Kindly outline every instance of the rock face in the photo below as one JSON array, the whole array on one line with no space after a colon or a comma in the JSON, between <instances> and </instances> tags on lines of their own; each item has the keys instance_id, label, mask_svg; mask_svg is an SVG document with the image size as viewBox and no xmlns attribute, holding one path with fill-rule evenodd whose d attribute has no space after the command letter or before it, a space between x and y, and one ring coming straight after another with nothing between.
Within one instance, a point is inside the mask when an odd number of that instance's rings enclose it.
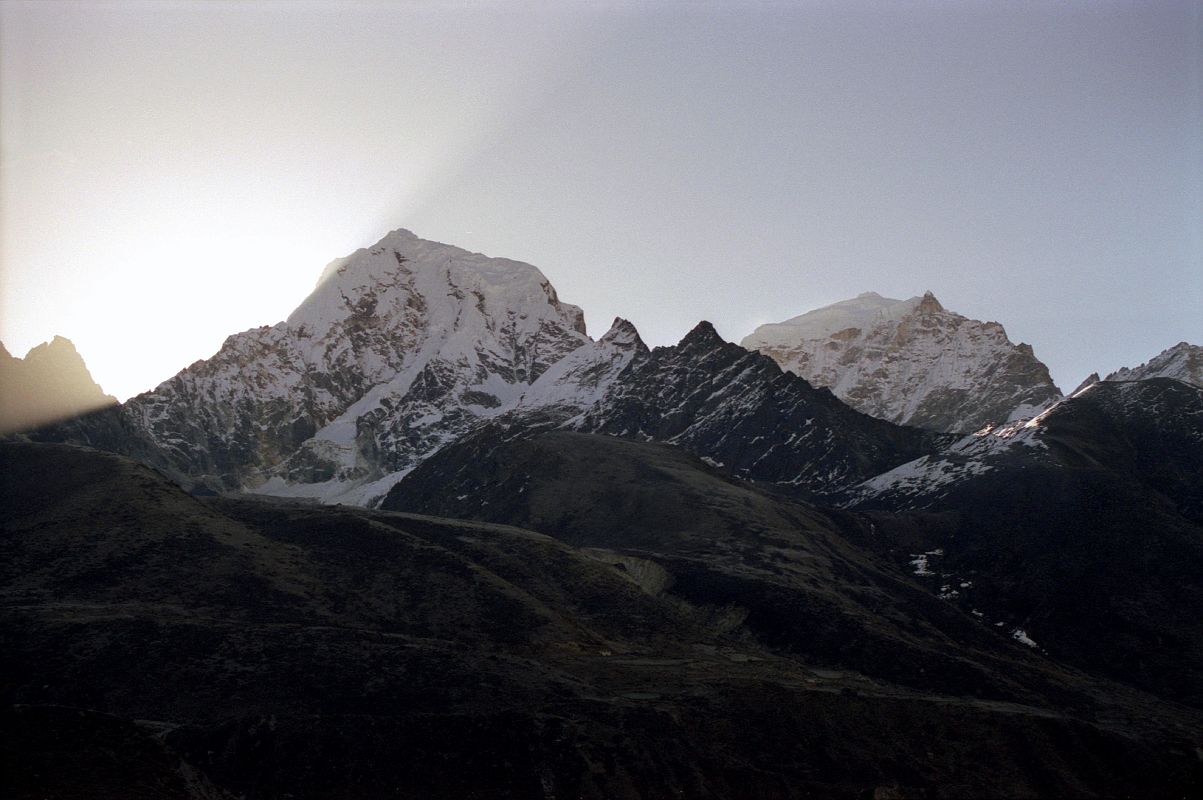
<instances>
[{"instance_id":1,"label":"rock face","mask_svg":"<svg viewBox=\"0 0 1203 800\"><path fill-rule=\"evenodd\" d=\"M738 477L781 484L820 494L877 472L883 464L899 464L934 447L940 438L928 433L891 424L854 411L825 389L817 389L799 377L781 370L771 359L722 340L709 322L702 322L675 347L660 347L636 359L616 379L598 403L568 425L578 430L676 444L725 468Z\"/></svg>"},{"instance_id":2,"label":"rock face","mask_svg":"<svg viewBox=\"0 0 1203 800\"><path fill-rule=\"evenodd\" d=\"M1067 396L1071 398L1101 380L1101 379L1097 372L1092 373L1086 378L1071 392Z\"/></svg>"},{"instance_id":3,"label":"rock face","mask_svg":"<svg viewBox=\"0 0 1203 800\"><path fill-rule=\"evenodd\" d=\"M52 341L38 345L30 350L24 359L14 357L0 344L0 434L26 430L115 404L115 398L106 395L93 379L84 362L71 341L57 335Z\"/></svg>"},{"instance_id":4,"label":"rock face","mask_svg":"<svg viewBox=\"0 0 1203 800\"><path fill-rule=\"evenodd\" d=\"M1123 368L1107 376L1107 381L1120 381L1141 380L1158 377L1171 378L1203 388L1203 347L1184 342L1180 343L1164 351L1144 364L1134 368Z\"/></svg>"},{"instance_id":5,"label":"rock face","mask_svg":"<svg viewBox=\"0 0 1203 800\"><path fill-rule=\"evenodd\" d=\"M582 310L559 300L553 287L535 267L424 240L398 229L373 246L329 264L313 293L282 323L230 336L215 357L196 363L123 407L127 427L142 432L162 450L173 469L216 489L237 489L363 504L382 493L420 459L483 419L514 405L531 384L572 351L592 343L586 335Z\"/></svg>"},{"instance_id":6,"label":"rock face","mask_svg":"<svg viewBox=\"0 0 1203 800\"><path fill-rule=\"evenodd\" d=\"M854 408L881 419L941 431L967 433L993 423L1033 416L1061 396L1045 365L1035 357L1029 344L1012 344L1000 323L972 320L943 308L931 292L901 302L869 292L780 323L760 326L740 344L771 356L781 367L825 387Z\"/></svg>"}]
</instances>

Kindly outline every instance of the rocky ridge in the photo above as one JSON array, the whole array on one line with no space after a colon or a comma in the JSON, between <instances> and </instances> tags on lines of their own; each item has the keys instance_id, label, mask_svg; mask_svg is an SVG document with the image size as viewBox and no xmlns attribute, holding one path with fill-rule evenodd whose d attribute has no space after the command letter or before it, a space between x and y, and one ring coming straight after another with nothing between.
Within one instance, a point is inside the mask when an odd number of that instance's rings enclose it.
<instances>
[{"instance_id":1,"label":"rocky ridge","mask_svg":"<svg viewBox=\"0 0 1203 800\"><path fill-rule=\"evenodd\" d=\"M1108 375L1106 381L1120 381L1143 380L1151 378L1171 378L1203 388L1203 347L1183 341L1164 351L1145 363L1133 368L1122 368Z\"/></svg>"},{"instance_id":2,"label":"rocky ridge","mask_svg":"<svg viewBox=\"0 0 1203 800\"><path fill-rule=\"evenodd\" d=\"M1096 467L1101 464L1142 484L1168 471L1176 459L1187 459L1203 471L1203 388L1164 378L1135 381L1099 381L1089 385L1034 418L986 428L956 440L937 451L901 465L856 486L850 491L850 505L910 509L939 507L950 496L955 496L959 487L986 473L1042 466L1071 468L1086 464ZM1203 497L1193 497L1203 489L1203 481L1194 480L1200 487L1185 494L1187 506L1203 518Z\"/></svg>"},{"instance_id":3,"label":"rocky ridge","mask_svg":"<svg viewBox=\"0 0 1203 800\"><path fill-rule=\"evenodd\" d=\"M900 427L852 410L825 389L817 389L796 375L781 370L771 359L723 340L709 322L702 322L676 346L660 347L634 360L614 381L600 401L566 425L576 430L674 444L709 460L737 477L772 483L806 493L825 493L903 462L938 445L941 437L916 429Z\"/></svg>"}]
</instances>

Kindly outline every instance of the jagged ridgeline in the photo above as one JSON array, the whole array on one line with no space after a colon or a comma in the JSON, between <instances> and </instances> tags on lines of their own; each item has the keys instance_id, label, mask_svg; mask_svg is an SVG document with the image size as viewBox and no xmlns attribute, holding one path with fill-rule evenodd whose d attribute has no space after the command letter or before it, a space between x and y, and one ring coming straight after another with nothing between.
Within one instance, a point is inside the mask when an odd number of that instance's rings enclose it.
<instances>
[{"instance_id":1,"label":"jagged ridgeline","mask_svg":"<svg viewBox=\"0 0 1203 800\"><path fill-rule=\"evenodd\" d=\"M427 457L492 420L530 430L557 427L673 443L722 465L737 477L769 482L803 496L829 496L950 444L947 435L1035 416L1062 397L1029 345L1011 343L999 323L974 321L943 308L931 293L900 302L869 293L772 325L761 326L738 346L725 342L704 322L675 346L648 350L632 324L619 318L597 341L587 336L582 310L561 300L544 274L529 264L473 253L396 230L374 245L329 264L313 292L285 321L230 336L217 354L124 404L41 430L34 438L86 444L134 456L198 491L239 491L371 506ZM1122 371L1110 378L1167 376L1202 381L1200 348L1183 342L1134 371Z\"/></svg>"},{"instance_id":2,"label":"jagged ridgeline","mask_svg":"<svg viewBox=\"0 0 1203 800\"><path fill-rule=\"evenodd\" d=\"M193 487L220 492L234 490L371 506L424 458L483 423L501 417L517 425L560 426L673 442L725 464L739 475L819 493L869 477L924 453L937 439L853 412L829 393L781 370L770 360L723 341L706 322L676 346L649 351L632 325L620 319L596 342L586 335L582 310L561 300L541 271L527 264L475 254L399 231L327 267L313 293L283 322L230 336L219 352L120 407L41 433L41 438L83 443L134 455Z\"/></svg>"}]
</instances>

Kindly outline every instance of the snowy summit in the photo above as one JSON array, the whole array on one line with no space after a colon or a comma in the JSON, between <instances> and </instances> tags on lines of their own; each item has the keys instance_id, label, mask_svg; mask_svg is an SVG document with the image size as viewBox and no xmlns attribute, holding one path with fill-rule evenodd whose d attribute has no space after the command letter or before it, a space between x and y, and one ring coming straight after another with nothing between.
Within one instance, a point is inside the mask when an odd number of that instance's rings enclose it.
<instances>
[{"instance_id":1,"label":"snowy summit","mask_svg":"<svg viewBox=\"0 0 1203 800\"><path fill-rule=\"evenodd\" d=\"M1000 323L976 321L945 309L931 292L902 301L868 292L779 323L760 326L740 344L772 357L781 367L827 389L859 411L894 422L943 431L968 433L988 425L1034 415L1061 396L1045 365L1035 357L1029 345L1011 343Z\"/></svg>"},{"instance_id":2,"label":"snowy summit","mask_svg":"<svg viewBox=\"0 0 1203 800\"><path fill-rule=\"evenodd\" d=\"M562 302L540 270L526 263L481 255L396 230L375 244L329 264L311 295L283 322L230 336L215 357L197 363L127 405L127 413L155 444L174 457L179 470L218 490L235 489L368 505L424 457L483 419L512 408L551 366L581 347L592 347L580 308Z\"/></svg>"}]
</instances>

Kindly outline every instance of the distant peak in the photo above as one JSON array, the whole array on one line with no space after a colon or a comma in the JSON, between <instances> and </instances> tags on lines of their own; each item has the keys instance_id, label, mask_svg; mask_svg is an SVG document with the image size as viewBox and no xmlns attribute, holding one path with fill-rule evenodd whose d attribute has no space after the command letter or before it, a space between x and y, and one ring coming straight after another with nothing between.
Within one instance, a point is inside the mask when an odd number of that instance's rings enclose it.
<instances>
[{"instance_id":1,"label":"distant peak","mask_svg":"<svg viewBox=\"0 0 1203 800\"><path fill-rule=\"evenodd\" d=\"M607 333L600 338L600 343L610 343L618 345L635 345L640 349L646 350L646 346L642 340L635 326L629 321L620 317L616 317Z\"/></svg>"},{"instance_id":2,"label":"distant peak","mask_svg":"<svg viewBox=\"0 0 1203 800\"><path fill-rule=\"evenodd\" d=\"M631 322L621 317L615 317L606 336L620 332L637 333L637 330Z\"/></svg>"},{"instance_id":3,"label":"distant peak","mask_svg":"<svg viewBox=\"0 0 1203 800\"><path fill-rule=\"evenodd\" d=\"M71 340L60 335L55 335L48 345L53 348L67 349L73 352L77 352L77 349Z\"/></svg>"},{"instance_id":4,"label":"distant peak","mask_svg":"<svg viewBox=\"0 0 1203 800\"><path fill-rule=\"evenodd\" d=\"M1124 367L1106 377L1106 381L1123 381L1142 380L1158 377L1170 377L1197 386L1203 387L1203 347L1183 341L1163 351L1148 361L1133 368Z\"/></svg>"},{"instance_id":5,"label":"distant peak","mask_svg":"<svg viewBox=\"0 0 1203 800\"><path fill-rule=\"evenodd\" d=\"M937 313L945 310L932 291L928 290L924 294L916 308L916 312L920 314Z\"/></svg>"},{"instance_id":6,"label":"distant peak","mask_svg":"<svg viewBox=\"0 0 1203 800\"><path fill-rule=\"evenodd\" d=\"M701 345L712 346L726 344L709 321L703 320L696 325L679 343L680 347Z\"/></svg>"},{"instance_id":7,"label":"distant peak","mask_svg":"<svg viewBox=\"0 0 1203 800\"><path fill-rule=\"evenodd\" d=\"M1095 384L1100 382L1100 377L1097 372L1093 372L1076 388L1071 392L1070 392L1068 396L1073 397Z\"/></svg>"},{"instance_id":8,"label":"distant peak","mask_svg":"<svg viewBox=\"0 0 1203 800\"><path fill-rule=\"evenodd\" d=\"M881 295L875 292L871 291L867 291L861 293L857 295L856 299L880 299L883 297Z\"/></svg>"},{"instance_id":9,"label":"distant peak","mask_svg":"<svg viewBox=\"0 0 1203 800\"><path fill-rule=\"evenodd\" d=\"M72 341L63 336L55 335L50 341L41 343L30 349L24 358L28 359L32 356L37 357L41 357L47 354L54 355L73 355L78 356L78 351Z\"/></svg>"}]
</instances>

